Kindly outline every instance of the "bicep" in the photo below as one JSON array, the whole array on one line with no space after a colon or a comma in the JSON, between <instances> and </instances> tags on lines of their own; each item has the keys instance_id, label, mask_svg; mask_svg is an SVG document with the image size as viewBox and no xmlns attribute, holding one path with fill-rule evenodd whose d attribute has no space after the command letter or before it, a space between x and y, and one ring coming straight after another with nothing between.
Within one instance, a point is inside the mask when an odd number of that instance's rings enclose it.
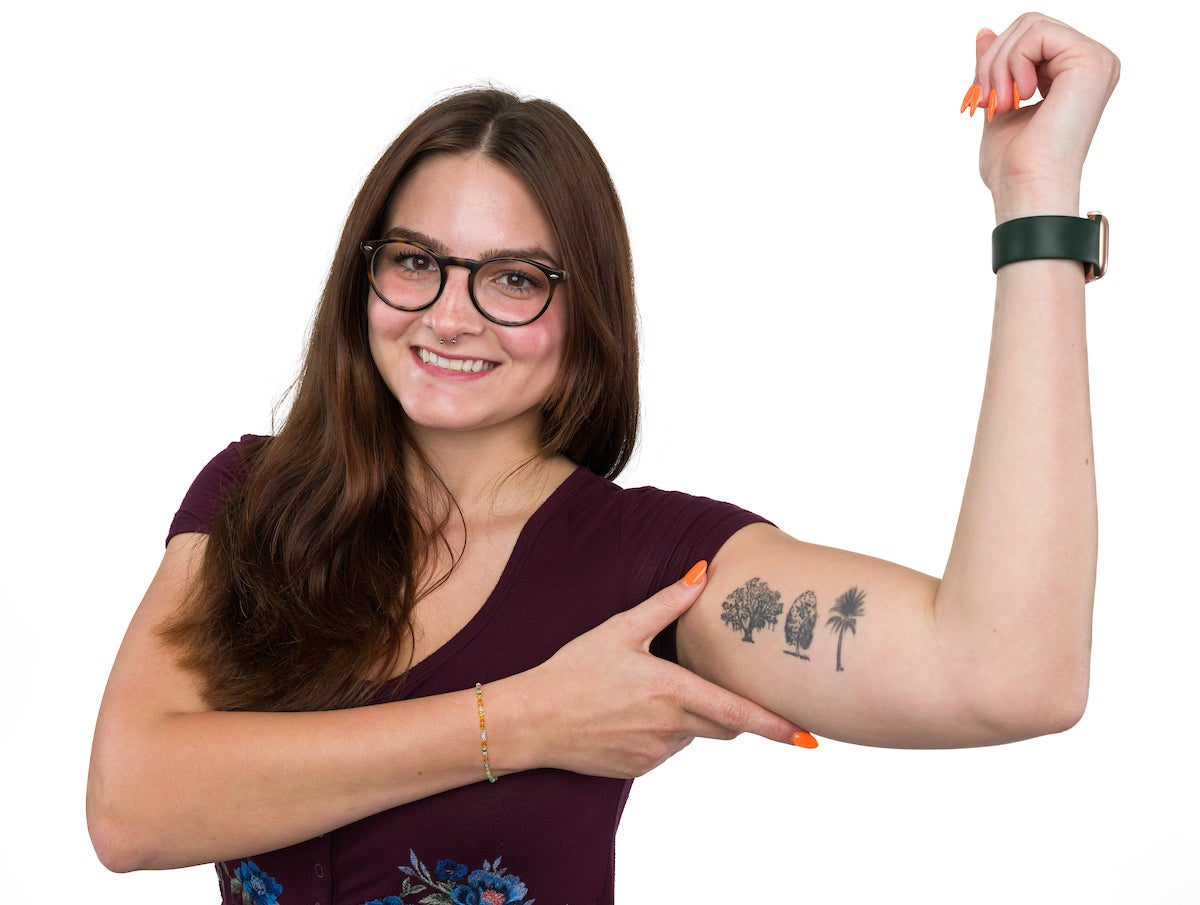
<instances>
[{"instance_id":1,"label":"bicep","mask_svg":"<svg viewBox=\"0 0 1200 905\"><path fill-rule=\"evenodd\" d=\"M701 675L792 720L819 735L864 744L903 747L934 747L990 743L989 727L972 721L969 695L963 679L970 667L939 638L934 606L939 580L882 560L801 542L768 525L752 525L734 534L713 560L704 595L678 623L679 661Z\"/></svg>"}]
</instances>

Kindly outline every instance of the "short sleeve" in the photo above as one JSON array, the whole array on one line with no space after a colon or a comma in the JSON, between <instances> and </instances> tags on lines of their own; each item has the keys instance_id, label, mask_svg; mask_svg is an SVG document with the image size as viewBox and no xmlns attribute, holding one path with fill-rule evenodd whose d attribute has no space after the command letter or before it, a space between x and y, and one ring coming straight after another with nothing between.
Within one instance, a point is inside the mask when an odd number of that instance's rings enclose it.
<instances>
[{"instance_id":1,"label":"short sleeve","mask_svg":"<svg viewBox=\"0 0 1200 905\"><path fill-rule=\"evenodd\" d=\"M634 501L624 514L621 535L622 557L628 565L627 578L633 599L643 600L682 577L699 560L711 561L729 538L742 528L755 523L769 523L765 518L731 504L677 492L662 491L652 488L639 488L628 492L634 496ZM655 639L652 650L658 656L674 661L676 657L674 624Z\"/></svg>"},{"instance_id":2,"label":"short sleeve","mask_svg":"<svg viewBox=\"0 0 1200 905\"><path fill-rule=\"evenodd\" d=\"M171 523L166 541L179 534L192 532L209 533L218 514L234 490L244 482L246 475L244 459L246 453L265 437L247 434L229 445L210 460L193 481Z\"/></svg>"}]
</instances>

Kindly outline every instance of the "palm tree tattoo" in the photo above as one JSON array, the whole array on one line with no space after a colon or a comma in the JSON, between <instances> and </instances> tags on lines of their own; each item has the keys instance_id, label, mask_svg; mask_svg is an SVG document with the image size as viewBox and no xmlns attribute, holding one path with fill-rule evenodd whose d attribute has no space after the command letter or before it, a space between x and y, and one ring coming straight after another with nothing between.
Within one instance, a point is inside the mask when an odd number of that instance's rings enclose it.
<instances>
[{"instance_id":1,"label":"palm tree tattoo","mask_svg":"<svg viewBox=\"0 0 1200 905\"><path fill-rule=\"evenodd\" d=\"M856 587L852 587L839 597L832 608L832 612L826 622L831 631L836 632L838 636L836 671L843 671L842 660L843 640L847 631L856 635L857 620L863 616L865 612L863 605L865 598L865 592L861 591Z\"/></svg>"}]
</instances>

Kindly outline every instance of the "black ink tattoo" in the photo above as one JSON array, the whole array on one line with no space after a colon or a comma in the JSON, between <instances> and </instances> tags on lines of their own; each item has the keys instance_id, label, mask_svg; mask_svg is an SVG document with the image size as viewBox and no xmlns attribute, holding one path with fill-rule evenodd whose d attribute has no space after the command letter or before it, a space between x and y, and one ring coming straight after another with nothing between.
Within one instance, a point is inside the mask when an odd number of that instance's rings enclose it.
<instances>
[{"instance_id":1,"label":"black ink tattoo","mask_svg":"<svg viewBox=\"0 0 1200 905\"><path fill-rule=\"evenodd\" d=\"M826 621L826 626L838 634L838 640L836 666L836 671L843 671L842 660L843 639L847 630L852 634L856 634L857 620L863 616L865 612L863 605L865 598L865 592L861 591L856 587L852 587L839 597L832 608L832 613Z\"/></svg>"},{"instance_id":2,"label":"black ink tattoo","mask_svg":"<svg viewBox=\"0 0 1200 905\"><path fill-rule=\"evenodd\" d=\"M744 632L741 641L753 643L753 632L770 625L773 630L782 611L781 593L772 589L759 578L753 578L741 587L732 591L722 605L721 621L736 631Z\"/></svg>"},{"instance_id":3,"label":"black ink tattoo","mask_svg":"<svg viewBox=\"0 0 1200 905\"><path fill-rule=\"evenodd\" d=\"M814 628L818 618L817 598L813 591L807 590L797 597L789 609L785 620L784 631L786 643L793 649L785 648L783 652L809 661L809 655L800 652L808 649L812 643Z\"/></svg>"}]
</instances>

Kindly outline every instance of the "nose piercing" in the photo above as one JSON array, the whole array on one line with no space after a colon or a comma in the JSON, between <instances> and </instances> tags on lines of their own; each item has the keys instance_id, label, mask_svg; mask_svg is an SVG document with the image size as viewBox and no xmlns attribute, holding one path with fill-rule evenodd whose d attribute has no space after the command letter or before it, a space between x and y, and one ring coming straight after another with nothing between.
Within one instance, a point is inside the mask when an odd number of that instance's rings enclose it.
<instances>
[{"instance_id":1,"label":"nose piercing","mask_svg":"<svg viewBox=\"0 0 1200 905\"><path fill-rule=\"evenodd\" d=\"M449 340L450 344L456 344L458 334L454 334L454 336ZM439 337L438 342L439 345L444 345L446 342L446 340Z\"/></svg>"}]
</instances>

